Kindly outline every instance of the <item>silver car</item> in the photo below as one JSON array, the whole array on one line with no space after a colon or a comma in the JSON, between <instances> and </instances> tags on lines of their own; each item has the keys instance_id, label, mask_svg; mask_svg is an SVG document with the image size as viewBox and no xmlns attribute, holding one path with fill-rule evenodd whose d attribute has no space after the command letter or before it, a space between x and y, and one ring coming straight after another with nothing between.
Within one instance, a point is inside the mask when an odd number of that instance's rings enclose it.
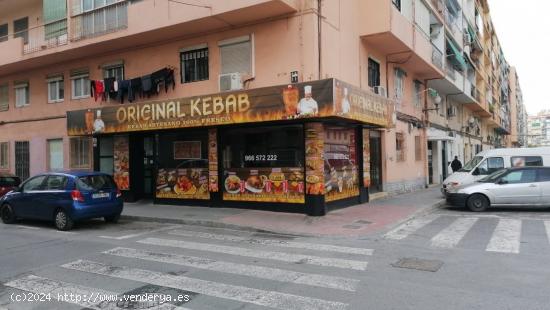
<instances>
[{"instance_id":1,"label":"silver car","mask_svg":"<svg viewBox=\"0 0 550 310\"><path fill-rule=\"evenodd\" d=\"M486 210L489 206L550 206L550 167L521 167L519 168L509 168L498 171L472 184L457 188L447 195L447 203L458 206L467 206L470 210L478 212Z\"/></svg>"}]
</instances>

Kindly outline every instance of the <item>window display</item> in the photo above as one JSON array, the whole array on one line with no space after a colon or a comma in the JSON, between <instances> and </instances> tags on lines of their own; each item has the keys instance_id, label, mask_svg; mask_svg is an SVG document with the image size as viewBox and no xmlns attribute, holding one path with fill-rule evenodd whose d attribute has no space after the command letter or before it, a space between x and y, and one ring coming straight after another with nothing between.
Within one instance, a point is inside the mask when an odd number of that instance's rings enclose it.
<instances>
[{"instance_id":1,"label":"window display","mask_svg":"<svg viewBox=\"0 0 550 310\"><path fill-rule=\"evenodd\" d=\"M305 201L304 195L303 148L303 128L300 124L290 126L266 127L230 130L223 135L222 142L224 174L223 185L223 199L237 201L280 202L293 203L301 203Z\"/></svg>"},{"instance_id":2,"label":"window display","mask_svg":"<svg viewBox=\"0 0 550 310\"><path fill-rule=\"evenodd\" d=\"M353 197L359 195L358 168L357 164L356 137L355 129L343 127L325 127L324 156L325 159L324 164L325 186L325 201L329 202L331 201Z\"/></svg>"},{"instance_id":3,"label":"window display","mask_svg":"<svg viewBox=\"0 0 550 310\"><path fill-rule=\"evenodd\" d=\"M159 140L159 161L156 184L156 198L187 199L199 199L206 200L210 199L208 187L208 155L207 144L208 135L206 130L201 131L195 131L163 134Z\"/></svg>"}]
</instances>

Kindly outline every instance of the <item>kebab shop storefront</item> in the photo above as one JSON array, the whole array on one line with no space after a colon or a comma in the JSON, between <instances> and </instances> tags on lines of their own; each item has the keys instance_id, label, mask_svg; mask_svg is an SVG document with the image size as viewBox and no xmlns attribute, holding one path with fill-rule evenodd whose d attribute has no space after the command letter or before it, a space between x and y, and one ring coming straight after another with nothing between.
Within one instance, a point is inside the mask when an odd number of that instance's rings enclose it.
<instances>
[{"instance_id":1,"label":"kebab shop storefront","mask_svg":"<svg viewBox=\"0 0 550 310\"><path fill-rule=\"evenodd\" d=\"M111 106L67 112L67 123L69 136L93 137L94 170L112 174L127 201L151 198L155 203L252 208L300 212L312 215L324 215L330 207L350 205L368 201L368 189L370 181L369 129L393 127L394 107L390 101L335 79L308 82L160 101Z\"/></svg>"}]
</instances>

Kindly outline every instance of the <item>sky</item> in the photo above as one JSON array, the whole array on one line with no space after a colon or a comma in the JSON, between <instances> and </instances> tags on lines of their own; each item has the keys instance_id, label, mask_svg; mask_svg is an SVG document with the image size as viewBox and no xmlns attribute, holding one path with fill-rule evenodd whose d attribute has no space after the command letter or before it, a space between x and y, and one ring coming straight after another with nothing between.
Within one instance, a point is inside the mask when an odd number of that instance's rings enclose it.
<instances>
[{"instance_id":1,"label":"sky","mask_svg":"<svg viewBox=\"0 0 550 310\"><path fill-rule=\"evenodd\" d=\"M550 14L550 0L488 0L493 23L506 58L509 64L516 67L523 93L524 103L529 114L535 114L543 109L550 109Z\"/></svg>"}]
</instances>

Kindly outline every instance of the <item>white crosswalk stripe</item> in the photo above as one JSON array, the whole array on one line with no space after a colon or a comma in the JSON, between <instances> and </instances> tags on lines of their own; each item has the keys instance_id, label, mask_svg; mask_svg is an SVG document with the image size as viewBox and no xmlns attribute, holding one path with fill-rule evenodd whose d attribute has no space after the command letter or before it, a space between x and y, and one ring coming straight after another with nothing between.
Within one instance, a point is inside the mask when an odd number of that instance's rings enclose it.
<instances>
[{"instance_id":1,"label":"white crosswalk stripe","mask_svg":"<svg viewBox=\"0 0 550 310\"><path fill-rule=\"evenodd\" d=\"M223 241L240 242L253 244L270 245L282 247L305 249L311 250L322 251L335 252L347 254L372 255L373 251L372 249L358 248L323 244L288 241L284 240L279 240L258 238L254 238L250 236L245 237L230 235L208 233L195 231L181 230L167 231L168 234L187 237L194 237L218 240Z\"/></svg>"},{"instance_id":2,"label":"white crosswalk stripe","mask_svg":"<svg viewBox=\"0 0 550 310\"><path fill-rule=\"evenodd\" d=\"M500 219L489 243L485 251L493 252L508 253L519 253L522 222L521 220L513 219Z\"/></svg>"},{"instance_id":3,"label":"white crosswalk stripe","mask_svg":"<svg viewBox=\"0 0 550 310\"><path fill-rule=\"evenodd\" d=\"M416 218L409 221L397 227L384 235L385 239L399 240L403 239L430 223L440 216L431 214L425 216Z\"/></svg>"},{"instance_id":4,"label":"white crosswalk stripe","mask_svg":"<svg viewBox=\"0 0 550 310\"><path fill-rule=\"evenodd\" d=\"M105 236L107 235L98 236L101 238L118 240L122 240L136 237L141 236L147 234L160 232L173 229L180 227L180 225L172 225L174 226L165 227L157 229L151 230L147 230L142 232L131 234L120 236Z\"/></svg>"},{"instance_id":5,"label":"white crosswalk stripe","mask_svg":"<svg viewBox=\"0 0 550 310\"><path fill-rule=\"evenodd\" d=\"M546 221L544 221L544 224L547 236L548 241L550 242L550 220Z\"/></svg>"},{"instance_id":6,"label":"white crosswalk stripe","mask_svg":"<svg viewBox=\"0 0 550 310\"><path fill-rule=\"evenodd\" d=\"M366 270L367 266L367 262L363 261L333 258L328 258L316 256L281 252L258 250L239 247L193 242L178 240L155 238L147 238L142 240L137 240L138 243L180 248L228 254L233 255L250 257L288 262L293 263L299 263L315 265L327 267L344 268L358 270Z\"/></svg>"},{"instance_id":7,"label":"white crosswalk stripe","mask_svg":"<svg viewBox=\"0 0 550 310\"><path fill-rule=\"evenodd\" d=\"M225 284L221 283L165 273L135 268L125 267L118 267L85 260L80 260L62 265L65 268L117 278L141 282L183 290L190 291L205 295L279 309L300 309L307 310L340 309L346 309L348 305L344 303L300 296L284 293L263 290L241 286Z\"/></svg>"},{"instance_id":8,"label":"white crosswalk stripe","mask_svg":"<svg viewBox=\"0 0 550 310\"><path fill-rule=\"evenodd\" d=\"M124 302L123 295L101 289L78 285L71 283L49 279L33 275L29 275L11 281L3 285L44 296L50 296L50 301L65 302L75 304L79 306L93 309L106 310L121 310L119 304ZM163 310L189 310L189 309L172 305L168 303L156 304L151 304L151 302L143 301L156 309Z\"/></svg>"},{"instance_id":9,"label":"white crosswalk stripe","mask_svg":"<svg viewBox=\"0 0 550 310\"><path fill-rule=\"evenodd\" d=\"M103 252L105 254L151 261L165 263L175 264L213 271L247 276L277 281L314 286L350 291L355 291L359 281L354 279L305 273L282 269L242 264L212 260L212 259L189 256L176 254L155 252L119 247Z\"/></svg>"},{"instance_id":10,"label":"white crosswalk stripe","mask_svg":"<svg viewBox=\"0 0 550 310\"><path fill-rule=\"evenodd\" d=\"M455 247L476 222L479 218L457 218L453 223L431 239L431 245L435 247L447 248L451 248Z\"/></svg>"}]
</instances>

